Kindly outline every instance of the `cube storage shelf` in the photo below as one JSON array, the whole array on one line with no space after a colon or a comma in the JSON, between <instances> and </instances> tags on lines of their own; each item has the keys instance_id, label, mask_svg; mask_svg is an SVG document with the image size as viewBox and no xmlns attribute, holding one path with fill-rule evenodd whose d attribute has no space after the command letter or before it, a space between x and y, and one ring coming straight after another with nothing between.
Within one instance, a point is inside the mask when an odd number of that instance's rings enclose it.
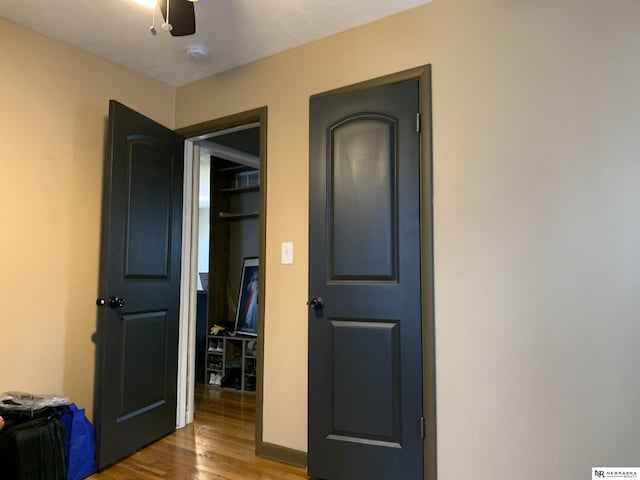
<instances>
[{"instance_id":1,"label":"cube storage shelf","mask_svg":"<svg viewBox=\"0 0 640 480\"><path fill-rule=\"evenodd\" d=\"M256 391L257 353L257 338L251 337L208 335L207 340L206 365L206 380L208 385L217 387L226 388L252 393Z\"/></svg>"}]
</instances>

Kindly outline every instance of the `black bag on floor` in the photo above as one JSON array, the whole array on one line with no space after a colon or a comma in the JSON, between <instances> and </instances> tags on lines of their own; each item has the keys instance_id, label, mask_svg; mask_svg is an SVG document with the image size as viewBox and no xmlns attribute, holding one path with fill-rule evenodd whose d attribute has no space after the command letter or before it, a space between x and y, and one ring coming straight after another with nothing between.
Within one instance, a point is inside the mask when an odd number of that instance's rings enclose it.
<instances>
[{"instance_id":1,"label":"black bag on floor","mask_svg":"<svg viewBox=\"0 0 640 480\"><path fill-rule=\"evenodd\" d=\"M0 478L4 480L66 480L65 454L64 450L65 434L62 422L51 414L40 415L30 419L20 418L8 418L5 428L0 434Z\"/></svg>"}]
</instances>

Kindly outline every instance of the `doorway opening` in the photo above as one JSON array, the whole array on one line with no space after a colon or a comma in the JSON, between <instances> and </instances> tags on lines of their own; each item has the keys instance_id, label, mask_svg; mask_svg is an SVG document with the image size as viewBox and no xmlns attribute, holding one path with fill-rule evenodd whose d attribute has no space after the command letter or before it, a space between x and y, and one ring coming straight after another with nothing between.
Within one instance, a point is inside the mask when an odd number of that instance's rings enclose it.
<instances>
[{"instance_id":1,"label":"doorway opening","mask_svg":"<svg viewBox=\"0 0 640 480\"><path fill-rule=\"evenodd\" d=\"M255 451L259 454L262 441L262 391L264 308L263 302L265 287L264 281L266 186L266 107L184 128L178 131L185 139L185 216L184 241L180 353L178 417L177 428L192 422L196 411L194 396L195 389L231 390L255 396L256 423L255 434ZM244 303L253 303L248 317Z\"/></svg>"}]
</instances>

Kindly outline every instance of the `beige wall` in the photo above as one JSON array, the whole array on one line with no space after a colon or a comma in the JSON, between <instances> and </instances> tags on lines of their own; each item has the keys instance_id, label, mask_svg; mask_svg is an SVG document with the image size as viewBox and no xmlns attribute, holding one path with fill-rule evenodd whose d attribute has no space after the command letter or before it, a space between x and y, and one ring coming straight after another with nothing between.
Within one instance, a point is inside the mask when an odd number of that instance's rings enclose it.
<instances>
[{"instance_id":1,"label":"beige wall","mask_svg":"<svg viewBox=\"0 0 640 480\"><path fill-rule=\"evenodd\" d=\"M264 424L264 441L300 450L306 450L306 352L308 99L311 94L428 63L433 67L435 215L435 277L439 479L450 480L466 478L588 478L593 465L638 465L640 384L638 379L640 324L638 320L640 222L637 214L640 203L640 54L640 4L634 0L437 0L431 4L177 89L176 123L180 127L263 105L269 107ZM295 265L279 265L279 243L295 242Z\"/></svg>"},{"instance_id":2,"label":"beige wall","mask_svg":"<svg viewBox=\"0 0 640 480\"><path fill-rule=\"evenodd\" d=\"M94 345L89 338L95 330L103 163L108 99L114 98L171 127L174 122L175 89L29 31L0 19L0 340L0 392L11 389L39 393L63 393L91 412L93 403Z\"/></svg>"}]
</instances>

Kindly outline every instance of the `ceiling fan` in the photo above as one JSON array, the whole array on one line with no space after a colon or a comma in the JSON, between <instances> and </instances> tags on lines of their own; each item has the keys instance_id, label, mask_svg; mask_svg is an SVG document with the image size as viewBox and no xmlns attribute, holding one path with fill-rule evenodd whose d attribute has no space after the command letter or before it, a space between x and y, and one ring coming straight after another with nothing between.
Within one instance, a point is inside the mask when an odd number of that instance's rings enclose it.
<instances>
[{"instance_id":1,"label":"ceiling fan","mask_svg":"<svg viewBox=\"0 0 640 480\"><path fill-rule=\"evenodd\" d=\"M193 4L196 0L159 0L158 4L165 21L162 25L163 29L169 31L172 36L185 36L194 34L196 30L194 5ZM151 33L155 35L155 24L151 28Z\"/></svg>"}]
</instances>

